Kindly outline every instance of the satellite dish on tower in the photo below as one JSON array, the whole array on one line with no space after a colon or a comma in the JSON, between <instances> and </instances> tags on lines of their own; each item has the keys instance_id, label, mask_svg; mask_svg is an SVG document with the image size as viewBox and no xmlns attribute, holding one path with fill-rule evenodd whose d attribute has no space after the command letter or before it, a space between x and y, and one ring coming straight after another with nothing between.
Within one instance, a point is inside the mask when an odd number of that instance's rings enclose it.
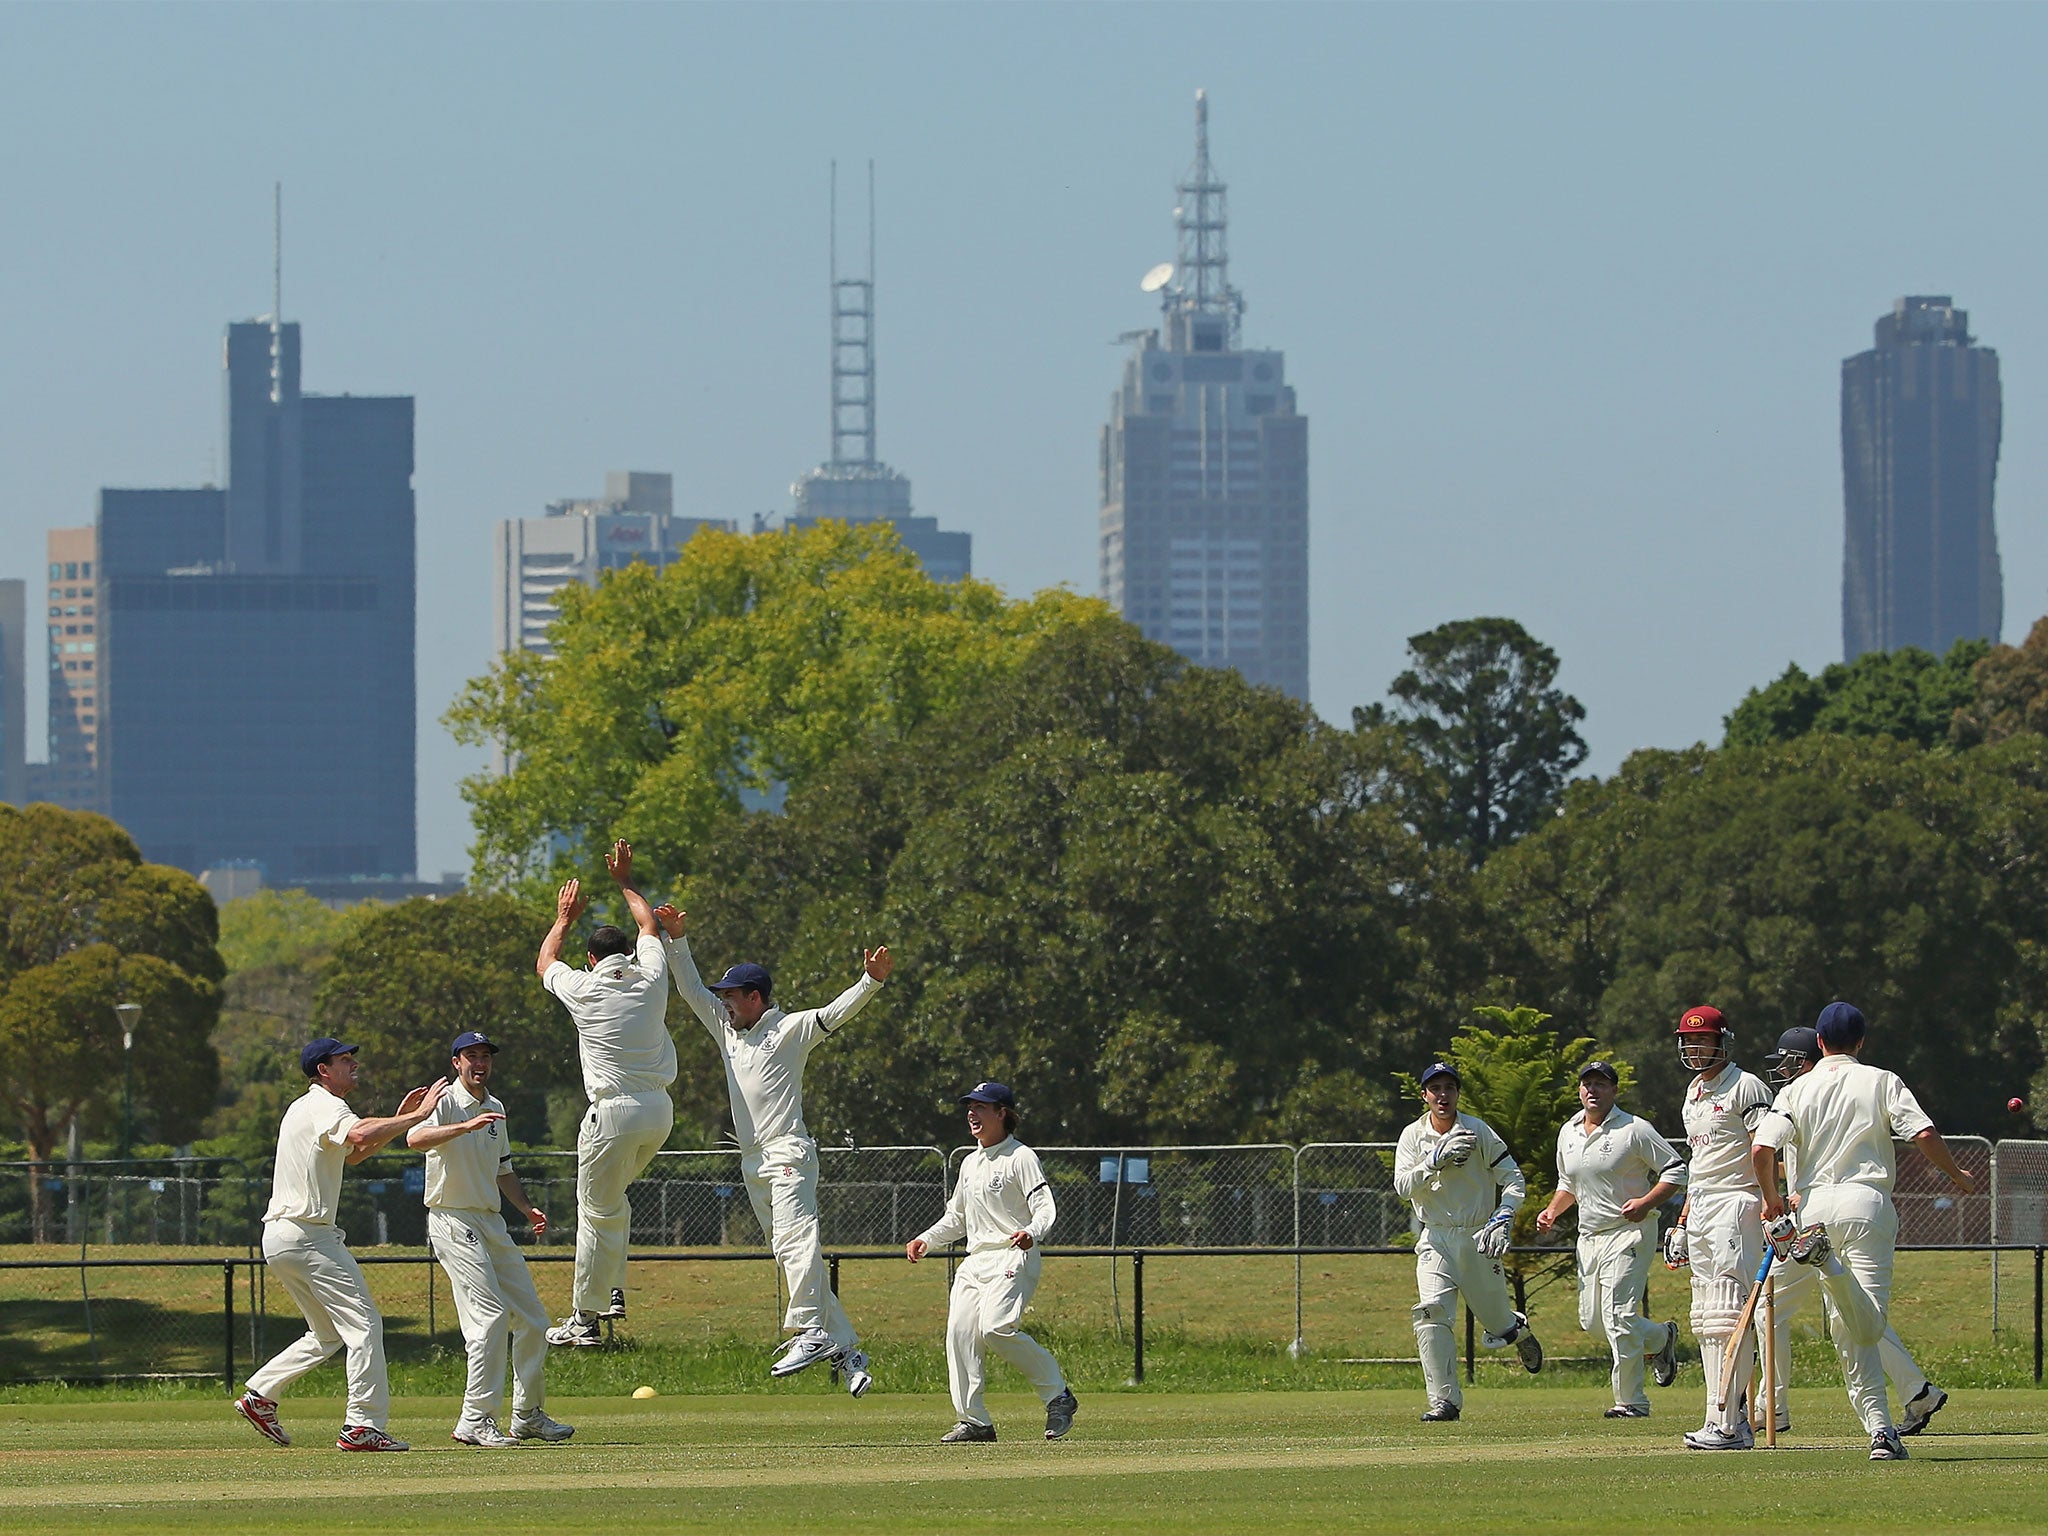
<instances>
[{"instance_id":1,"label":"satellite dish on tower","mask_svg":"<svg viewBox=\"0 0 2048 1536\"><path fill-rule=\"evenodd\" d=\"M1140 284L1141 291L1149 294L1161 290L1174 277L1175 269L1173 263L1167 262L1152 267L1142 278Z\"/></svg>"}]
</instances>

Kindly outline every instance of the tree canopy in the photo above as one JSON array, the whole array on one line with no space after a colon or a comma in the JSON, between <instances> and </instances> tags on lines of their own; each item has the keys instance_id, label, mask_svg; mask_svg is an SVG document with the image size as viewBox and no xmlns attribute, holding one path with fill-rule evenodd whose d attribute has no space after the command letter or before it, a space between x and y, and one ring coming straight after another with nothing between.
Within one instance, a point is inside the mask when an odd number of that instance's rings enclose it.
<instances>
[{"instance_id":1,"label":"tree canopy","mask_svg":"<svg viewBox=\"0 0 2048 1536\"><path fill-rule=\"evenodd\" d=\"M550 658L515 652L466 689L447 717L458 740L501 749L513 765L507 775L478 775L463 786L475 818L474 882L540 896L577 868L593 869L611 838L626 836L650 877L695 870L713 823L737 810L745 797L800 791L841 754L858 743L893 739L1012 673L1038 634L1104 611L1099 603L1057 589L1020 603L979 582L935 583L885 526L829 523L747 537L706 530L664 571L642 564L606 572L595 590L572 585L561 592Z\"/></svg>"},{"instance_id":2,"label":"tree canopy","mask_svg":"<svg viewBox=\"0 0 2048 1536\"><path fill-rule=\"evenodd\" d=\"M2023 645L2016 647L2001 645L1993 648L1974 666L1975 698L1959 707L1951 726L1951 738L1961 747L2005 740L2019 734L2048 734L2048 617L2035 622Z\"/></svg>"},{"instance_id":3,"label":"tree canopy","mask_svg":"<svg viewBox=\"0 0 2048 1536\"><path fill-rule=\"evenodd\" d=\"M1569 775L1585 760L1586 748L1575 727L1585 717L1581 703L1554 686L1559 658L1511 618L1475 618L1446 624L1408 639L1411 665L1390 684L1395 710L1376 706L1355 717L1360 726L1393 720L1439 785L1417 797L1417 826L1435 845L1461 848L1474 865L1532 829L1553 811Z\"/></svg>"},{"instance_id":4,"label":"tree canopy","mask_svg":"<svg viewBox=\"0 0 2048 1536\"><path fill-rule=\"evenodd\" d=\"M1725 719L1725 746L1750 747L1792 740L1813 733L1865 737L1887 736L1927 747L1948 742L1959 711L1968 711L1977 697L1976 667L1992 649L1985 641L1961 639L1941 659L1915 647L1865 654L1852 662L1831 664L1812 677L1795 664L1768 686L1751 690Z\"/></svg>"}]
</instances>

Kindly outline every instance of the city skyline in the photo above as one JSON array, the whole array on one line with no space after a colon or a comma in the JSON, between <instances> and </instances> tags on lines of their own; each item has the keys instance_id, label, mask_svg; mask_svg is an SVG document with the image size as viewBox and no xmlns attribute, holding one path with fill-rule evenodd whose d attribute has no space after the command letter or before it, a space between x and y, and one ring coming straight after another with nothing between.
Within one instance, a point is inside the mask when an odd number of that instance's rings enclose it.
<instances>
[{"instance_id":1,"label":"city skyline","mask_svg":"<svg viewBox=\"0 0 2048 1536\"><path fill-rule=\"evenodd\" d=\"M2048 305L2029 263L2047 216L2020 197L2047 111L2023 76L2048 27L2034 11L1414 8L1053 10L582 8L565 14L191 7L13 8L0 19L0 114L29 151L0 168L0 186L23 229L1 291L0 463L11 576L43 590L43 530L89 522L99 485L221 481L210 403L190 387L193 351L216 344L219 318L266 307L272 180L286 181L289 307L321 336L322 376L420 398L420 866L461 867L468 829L455 781L485 763L440 731L440 712L490 660L489 528L613 464L659 464L675 473L679 513L738 518L782 508L793 468L817 460L818 248L827 156L884 165L889 457L914 468L921 501L974 537L977 573L1017 593L1057 582L1096 590L1097 455L1107 347L1132 324L1138 274L1166 257L1160 174L1186 162L1185 102L1204 86L1227 124L1239 264L1257 276L1253 334L1287 344L1290 380L1314 409L1311 699L1328 720L1383 697L1410 634L1458 616L1509 613L1558 650L1600 772L1635 747L1711 739L1746 687L1839 658L1842 515L1838 365L1899 293L1954 293L2002 353L2006 402L1999 499L2008 639L2048 605L2043 493ZM1932 79L1912 115L1879 85L1922 56L1931 25L1972 70ZM1714 644L1669 614L1681 593L1715 604ZM970 84L933 64L954 55L1006 60Z\"/></svg>"}]
</instances>

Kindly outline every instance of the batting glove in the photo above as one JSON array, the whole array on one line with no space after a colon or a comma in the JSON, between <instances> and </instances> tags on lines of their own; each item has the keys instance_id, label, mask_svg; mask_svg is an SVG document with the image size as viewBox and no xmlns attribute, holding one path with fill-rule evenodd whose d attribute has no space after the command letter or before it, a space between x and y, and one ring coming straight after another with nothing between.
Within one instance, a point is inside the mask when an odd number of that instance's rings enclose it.
<instances>
[{"instance_id":1,"label":"batting glove","mask_svg":"<svg viewBox=\"0 0 2048 1536\"><path fill-rule=\"evenodd\" d=\"M1503 1257L1509 1248L1511 1240L1512 1219L1497 1217L1484 1226L1474 1237L1475 1246L1482 1255L1495 1259Z\"/></svg>"},{"instance_id":2,"label":"batting glove","mask_svg":"<svg viewBox=\"0 0 2048 1536\"><path fill-rule=\"evenodd\" d=\"M1442 1137L1432 1151L1430 1162L1431 1168L1440 1169L1447 1163L1461 1166L1466 1162L1477 1145L1476 1135L1461 1124Z\"/></svg>"},{"instance_id":3,"label":"batting glove","mask_svg":"<svg viewBox=\"0 0 2048 1536\"><path fill-rule=\"evenodd\" d=\"M1673 1227L1665 1235L1663 1247L1665 1266L1673 1271L1689 1265L1689 1244L1686 1227L1682 1224Z\"/></svg>"},{"instance_id":4,"label":"batting glove","mask_svg":"<svg viewBox=\"0 0 2048 1536\"><path fill-rule=\"evenodd\" d=\"M1774 1251L1776 1262L1784 1262L1799 1231L1795 1220L1789 1213L1765 1224L1765 1234L1767 1241Z\"/></svg>"}]
</instances>

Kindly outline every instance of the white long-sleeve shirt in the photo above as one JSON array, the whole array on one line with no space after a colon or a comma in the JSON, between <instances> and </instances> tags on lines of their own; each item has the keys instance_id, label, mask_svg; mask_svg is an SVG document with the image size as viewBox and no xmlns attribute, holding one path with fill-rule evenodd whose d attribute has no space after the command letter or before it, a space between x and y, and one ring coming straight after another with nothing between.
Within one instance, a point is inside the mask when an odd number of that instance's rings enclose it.
<instances>
[{"instance_id":1,"label":"white long-sleeve shirt","mask_svg":"<svg viewBox=\"0 0 2048 1536\"><path fill-rule=\"evenodd\" d=\"M586 972L558 960L542 975L542 984L564 1004L575 1023L586 1095L591 1104L616 1095L666 1091L677 1075L677 1054L665 1023L667 958L663 945L655 936L641 935L632 955L610 955Z\"/></svg>"},{"instance_id":2,"label":"white long-sleeve shirt","mask_svg":"<svg viewBox=\"0 0 2048 1536\"><path fill-rule=\"evenodd\" d=\"M281 1122L274 1167L273 1196L263 1220L289 1220L310 1225L334 1225L342 1174L348 1152L347 1134L360 1119L341 1098L315 1082L287 1110Z\"/></svg>"},{"instance_id":3,"label":"white long-sleeve shirt","mask_svg":"<svg viewBox=\"0 0 2048 1536\"><path fill-rule=\"evenodd\" d=\"M828 1006L791 1013L771 1006L749 1030L736 1029L724 1002L702 982L686 938L668 941L669 972L679 993L717 1044L724 1062L736 1135L742 1149L752 1151L789 1136L810 1139L802 1108L803 1070L813 1047L858 1012L883 984L866 973Z\"/></svg>"},{"instance_id":4,"label":"white long-sleeve shirt","mask_svg":"<svg viewBox=\"0 0 2048 1536\"><path fill-rule=\"evenodd\" d=\"M1729 1061L1712 1078L1696 1078L1687 1089L1683 1103L1683 1120L1690 1148L1690 1190L1692 1197L1736 1193L1760 1193L1751 1161L1753 1132L1773 1101L1769 1088L1760 1080Z\"/></svg>"},{"instance_id":5,"label":"white long-sleeve shirt","mask_svg":"<svg viewBox=\"0 0 2048 1536\"><path fill-rule=\"evenodd\" d=\"M1820 1185L1862 1184L1890 1194L1896 1175L1894 1137L1907 1140L1932 1127L1932 1122L1897 1074L1865 1065L1851 1055L1826 1055L1809 1071L1780 1090L1775 1104L1756 1129L1755 1143L1782 1151L1797 1149L1791 1172L1800 1196Z\"/></svg>"},{"instance_id":6,"label":"white long-sleeve shirt","mask_svg":"<svg viewBox=\"0 0 2048 1536\"><path fill-rule=\"evenodd\" d=\"M1473 1133L1478 1143L1464 1164L1447 1163L1434 1170L1428 1166L1429 1156L1447 1133L1437 1133L1427 1112L1403 1131L1397 1146L1394 1182L1397 1195L1411 1202L1417 1223L1423 1227L1477 1228L1498 1214L1513 1215L1526 1194L1526 1179L1504 1142L1492 1128L1476 1116L1459 1113L1455 1124Z\"/></svg>"},{"instance_id":7,"label":"white long-sleeve shirt","mask_svg":"<svg viewBox=\"0 0 2048 1536\"><path fill-rule=\"evenodd\" d=\"M1030 1232L1035 1246L1044 1241L1058 1216L1055 1203L1037 1155L1012 1135L990 1147L977 1147L963 1159L955 1187L942 1217L919 1236L932 1249L965 1237L971 1254L1008 1248L1015 1232Z\"/></svg>"},{"instance_id":8,"label":"white long-sleeve shirt","mask_svg":"<svg viewBox=\"0 0 2048 1536\"><path fill-rule=\"evenodd\" d=\"M1572 1195L1577 1202L1579 1234L1587 1238L1634 1225L1621 1214L1621 1204L1645 1195L1660 1181L1684 1187L1688 1177L1685 1160L1648 1121L1622 1110L1614 1106L1597 1126L1587 1127L1585 1114L1575 1115L1560 1128L1557 1145L1558 1190Z\"/></svg>"}]
</instances>

